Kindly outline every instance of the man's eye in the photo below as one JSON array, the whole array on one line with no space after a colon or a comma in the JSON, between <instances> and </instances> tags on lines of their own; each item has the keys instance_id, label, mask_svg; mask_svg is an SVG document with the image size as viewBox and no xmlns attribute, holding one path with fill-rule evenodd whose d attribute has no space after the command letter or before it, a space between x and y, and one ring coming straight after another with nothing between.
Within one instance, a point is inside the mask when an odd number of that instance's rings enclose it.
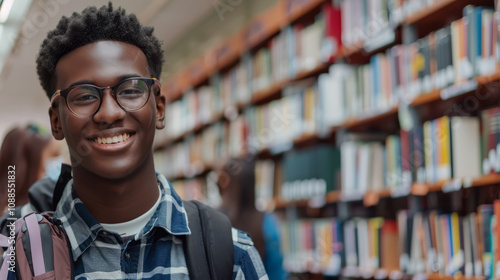
<instances>
[{"instance_id":1,"label":"man's eye","mask_svg":"<svg viewBox=\"0 0 500 280\"><path fill-rule=\"evenodd\" d=\"M120 95L127 95L142 94L142 92L140 90L136 89L127 89L122 91L121 90Z\"/></svg>"},{"instance_id":2,"label":"man's eye","mask_svg":"<svg viewBox=\"0 0 500 280\"><path fill-rule=\"evenodd\" d=\"M92 103L96 101L98 101L98 97L96 95L92 94L76 94L78 95L74 95L69 98L70 103L83 105L85 104Z\"/></svg>"},{"instance_id":3,"label":"man's eye","mask_svg":"<svg viewBox=\"0 0 500 280\"><path fill-rule=\"evenodd\" d=\"M97 100L96 96L92 95L85 95L80 97L76 100L79 101L86 101Z\"/></svg>"},{"instance_id":4,"label":"man's eye","mask_svg":"<svg viewBox=\"0 0 500 280\"><path fill-rule=\"evenodd\" d=\"M129 100L138 99L143 97L145 93L146 92L142 90L137 88L131 88L127 89L124 89L119 92L118 97L121 100Z\"/></svg>"}]
</instances>

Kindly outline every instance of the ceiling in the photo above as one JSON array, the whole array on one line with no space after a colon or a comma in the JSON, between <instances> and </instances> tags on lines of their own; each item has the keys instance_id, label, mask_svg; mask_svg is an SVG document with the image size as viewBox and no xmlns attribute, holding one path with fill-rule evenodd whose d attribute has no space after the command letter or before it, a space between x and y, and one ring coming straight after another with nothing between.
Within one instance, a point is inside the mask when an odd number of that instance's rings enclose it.
<instances>
[{"instance_id":1,"label":"ceiling","mask_svg":"<svg viewBox=\"0 0 500 280\"><path fill-rule=\"evenodd\" d=\"M77 0L33 0L24 21L21 31L0 75L0 139L2 139L7 131L15 125L25 125L29 122L40 124L48 128L49 126L47 110L48 110L49 102L38 81L35 68L35 60L40 46L48 31L52 30L63 15L69 16L75 11L79 12L91 3L97 7L107 4L108 0L81 1ZM185 32L209 13L212 9L212 0L116 0L112 2L115 6L121 6L129 13L135 13L143 24L155 27L155 34L163 43L164 50L173 43Z\"/></svg>"}]
</instances>

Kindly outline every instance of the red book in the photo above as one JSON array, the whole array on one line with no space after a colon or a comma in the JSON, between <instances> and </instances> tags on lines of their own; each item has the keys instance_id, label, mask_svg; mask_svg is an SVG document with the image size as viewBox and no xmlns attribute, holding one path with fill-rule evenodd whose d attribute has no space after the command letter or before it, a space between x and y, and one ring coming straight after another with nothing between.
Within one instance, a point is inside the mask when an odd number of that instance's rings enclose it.
<instances>
[{"instance_id":1,"label":"red book","mask_svg":"<svg viewBox=\"0 0 500 280\"><path fill-rule=\"evenodd\" d=\"M398 223L394 220L385 220L381 229L381 234L380 255L381 263L380 268L385 269L388 271L397 270L399 269L399 252L398 243L399 245L398 236Z\"/></svg>"},{"instance_id":2,"label":"red book","mask_svg":"<svg viewBox=\"0 0 500 280\"><path fill-rule=\"evenodd\" d=\"M328 40L329 53L328 61L333 62L336 57L339 53L342 43L341 36L342 32L341 19L341 10L339 6L335 6L330 3L325 3L323 6L323 11L325 23L325 39Z\"/></svg>"}]
</instances>

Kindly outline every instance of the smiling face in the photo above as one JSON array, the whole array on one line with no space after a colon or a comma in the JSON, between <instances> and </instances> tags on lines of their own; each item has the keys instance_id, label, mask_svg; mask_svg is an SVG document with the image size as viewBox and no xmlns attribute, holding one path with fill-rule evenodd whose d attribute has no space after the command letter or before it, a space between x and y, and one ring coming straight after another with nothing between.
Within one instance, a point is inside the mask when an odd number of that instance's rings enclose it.
<instances>
[{"instance_id":1,"label":"smiling face","mask_svg":"<svg viewBox=\"0 0 500 280\"><path fill-rule=\"evenodd\" d=\"M153 91L147 104L141 110L130 112L124 111L116 102L111 89L105 89L101 107L94 115L87 117L78 117L71 112L66 105L64 98L59 98L55 103L56 107L49 109L53 134L57 140L66 139L70 153L74 172L79 170L91 174L110 179L124 179L148 165L152 167L152 145L156 128L163 128L165 101L164 95L155 95ZM101 87L113 86L125 78L134 77L151 77L145 55L138 47L123 42L113 41L100 41L77 48L63 56L56 65L56 87L61 90L76 84L91 84Z\"/></svg>"}]
</instances>

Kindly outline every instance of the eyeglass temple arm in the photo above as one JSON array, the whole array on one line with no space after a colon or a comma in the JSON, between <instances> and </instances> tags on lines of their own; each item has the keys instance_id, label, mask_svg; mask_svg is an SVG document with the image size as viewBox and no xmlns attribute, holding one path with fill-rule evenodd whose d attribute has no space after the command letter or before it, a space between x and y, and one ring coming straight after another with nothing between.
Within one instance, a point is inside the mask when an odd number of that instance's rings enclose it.
<instances>
[{"instance_id":1,"label":"eyeglass temple arm","mask_svg":"<svg viewBox=\"0 0 500 280\"><path fill-rule=\"evenodd\" d=\"M161 85L158 79L157 79L153 77L152 79L157 86L159 87L159 90L157 94L155 95L160 95L161 91Z\"/></svg>"},{"instance_id":2,"label":"eyeglass temple arm","mask_svg":"<svg viewBox=\"0 0 500 280\"><path fill-rule=\"evenodd\" d=\"M60 94L61 90L57 90L51 98L50 103L51 101L51 107L53 106L56 99L61 96Z\"/></svg>"}]
</instances>

